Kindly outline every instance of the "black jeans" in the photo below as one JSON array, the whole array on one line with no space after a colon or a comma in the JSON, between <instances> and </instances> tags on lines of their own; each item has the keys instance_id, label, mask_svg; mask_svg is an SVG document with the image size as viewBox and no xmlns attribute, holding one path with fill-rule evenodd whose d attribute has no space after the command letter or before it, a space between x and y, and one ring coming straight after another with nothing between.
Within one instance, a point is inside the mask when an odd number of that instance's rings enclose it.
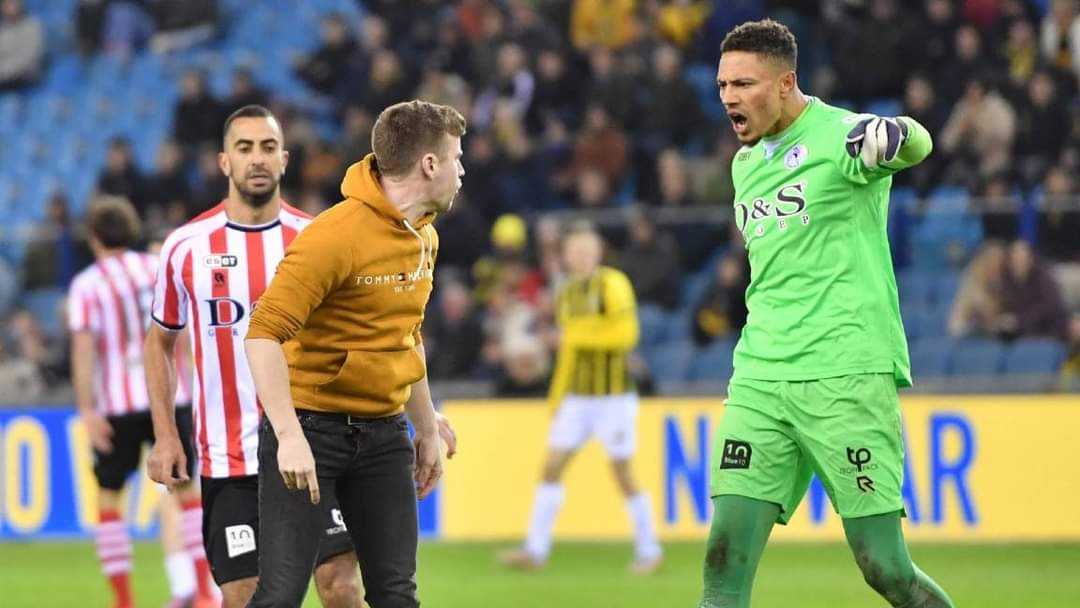
<instances>
[{"instance_id":1,"label":"black jeans","mask_svg":"<svg viewBox=\"0 0 1080 608\"><path fill-rule=\"evenodd\" d=\"M368 603L377 608L415 608L419 606L415 579L418 532L417 500L413 476L415 456L404 415L347 422L344 416L297 410L297 415L314 456L320 489L335 487L343 519L356 549ZM323 512L310 502L309 490L293 491L286 489L277 464L278 442L267 417L261 425L259 442L259 583L248 608L299 608L305 596L325 524Z\"/></svg>"}]
</instances>

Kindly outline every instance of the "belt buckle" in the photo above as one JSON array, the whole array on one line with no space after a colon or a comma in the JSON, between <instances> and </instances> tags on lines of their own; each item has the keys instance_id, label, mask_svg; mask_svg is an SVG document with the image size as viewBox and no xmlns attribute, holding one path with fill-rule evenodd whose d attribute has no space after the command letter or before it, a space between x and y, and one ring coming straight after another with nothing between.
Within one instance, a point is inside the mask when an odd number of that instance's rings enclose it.
<instances>
[{"instance_id":1,"label":"belt buckle","mask_svg":"<svg viewBox=\"0 0 1080 608\"><path fill-rule=\"evenodd\" d=\"M346 415L346 422L347 426L354 427L360 427L367 421L363 418L355 417L351 415Z\"/></svg>"}]
</instances>

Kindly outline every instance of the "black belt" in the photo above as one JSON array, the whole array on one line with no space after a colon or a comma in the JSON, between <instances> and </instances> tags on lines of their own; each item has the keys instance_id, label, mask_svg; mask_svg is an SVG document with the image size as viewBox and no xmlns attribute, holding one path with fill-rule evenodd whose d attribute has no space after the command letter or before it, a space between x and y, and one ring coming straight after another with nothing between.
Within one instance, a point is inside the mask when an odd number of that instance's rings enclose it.
<instances>
[{"instance_id":1,"label":"black belt","mask_svg":"<svg viewBox=\"0 0 1080 608\"><path fill-rule=\"evenodd\" d=\"M399 413L394 415L381 417L364 417L341 413L319 411L303 409L297 409L296 412L298 418L305 416L311 417L326 421L335 422L344 426L355 427L359 427L397 423L404 419L404 414Z\"/></svg>"}]
</instances>

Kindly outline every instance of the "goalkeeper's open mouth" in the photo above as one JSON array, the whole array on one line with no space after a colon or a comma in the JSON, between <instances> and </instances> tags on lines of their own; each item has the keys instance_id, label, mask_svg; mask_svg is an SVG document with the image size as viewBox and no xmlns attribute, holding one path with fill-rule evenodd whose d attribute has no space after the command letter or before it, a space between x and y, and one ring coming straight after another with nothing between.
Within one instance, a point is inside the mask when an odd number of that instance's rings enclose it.
<instances>
[{"instance_id":1,"label":"goalkeeper's open mouth","mask_svg":"<svg viewBox=\"0 0 1080 608\"><path fill-rule=\"evenodd\" d=\"M731 121L736 134L741 136L746 135L749 129L748 117L740 112L736 111L729 111L728 116Z\"/></svg>"}]
</instances>

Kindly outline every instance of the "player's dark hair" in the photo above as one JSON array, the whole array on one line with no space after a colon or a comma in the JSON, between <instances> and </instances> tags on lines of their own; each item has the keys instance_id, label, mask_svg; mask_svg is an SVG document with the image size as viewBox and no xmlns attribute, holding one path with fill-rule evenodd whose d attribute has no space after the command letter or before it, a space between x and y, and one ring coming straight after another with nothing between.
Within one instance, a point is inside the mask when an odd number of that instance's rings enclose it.
<instances>
[{"instance_id":1,"label":"player's dark hair","mask_svg":"<svg viewBox=\"0 0 1080 608\"><path fill-rule=\"evenodd\" d=\"M125 197L103 196L92 202L87 214L87 224L91 235L107 249L130 248L134 246L139 239L141 230L141 222L133 206Z\"/></svg>"},{"instance_id":2,"label":"player's dark hair","mask_svg":"<svg viewBox=\"0 0 1080 608\"><path fill-rule=\"evenodd\" d=\"M241 118L268 118L276 121L276 118L270 110L260 105L251 104L241 107L228 116L224 123L222 135L224 140L227 136L234 121Z\"/></svg>"},{"instance_id":3,"label":"player's dark hair","mask_svg":"<svg viewBox=\"0 0 1080 608\"><path fill-rule=\"evenodd\" d=\"M797 62L797 43L795 37L786 25L771 19L745 22L735 28L726 35L721 46L721 54L731 51L742 51L760 54L775 60L781 61L791 69L795 69Z\"/></svg>"}]
</instances>

